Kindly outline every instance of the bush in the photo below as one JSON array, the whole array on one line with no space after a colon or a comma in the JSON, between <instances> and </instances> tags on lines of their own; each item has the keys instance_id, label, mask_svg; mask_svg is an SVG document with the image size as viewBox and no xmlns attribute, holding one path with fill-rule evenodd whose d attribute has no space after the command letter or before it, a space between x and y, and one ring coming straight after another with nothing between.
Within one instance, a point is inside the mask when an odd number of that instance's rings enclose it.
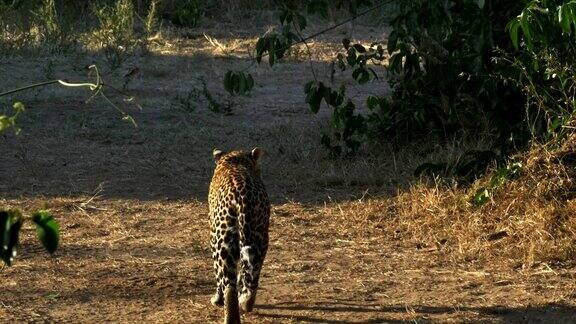
<instances>
[{"instance_id":1,"label":"bush","mask_svg":"<svg viewBox=\"0 0 576 324\"><path fill-rule=\"evenodd\" d=\"M191 27L196 27L198 24L203 13L202 1L194 0L181 0L175 2L174 7L170 15L170 20L175 24L180 26Z\"/></svg>"},{"instance_id":2,"label":"bush","mask_svg":"<svg viewBox=\"0 0 576 324\"><path fill-rule=\"evenodd\" d=\"M518 78L510 80L518 85L524 92L527 98L527 121L534 136L548 140L562 140L574 126L576 107L576 45L574 38L576 31L576 1L531 1L521 13L509 23L508 27L513 44L519 50L513 55L505 55L503 61L513 67L517 72Z\"/></svg>"},{"instance_id":3,"label":"bush","mask_svg":"<svg viewBox=\"0 0 576 324\"><path fill-rule=\"evenodd\" d=\"M388 123L397 131L424 131L429 129L449 134L462 129L478 132L478 127L486 127L503 139L522 137L522 120L524 101L518 89L493 76L507 73L494 63L495 49L511 50L512 46L505 29L506 24L523 8L521 2L485 1L470 0L466 1L435 0L403 2L400 6L400 13L392 22L393 30L388 39L388 51L391 55L388 67L390 83L393 89L392 104L385 108L391 110L388 114L394 116Z\"/></svg>"},{"instance_id":4,"label":"bush","mask_svg":"<svg viewBox=\"0 0 576 324\"><path fill-rule=\"evenodd\" d=\"M136 43L134 35L134 7L131 0L117 0L114 6L106 5L102 7L94 7L94 12L100 23L100 28L92 34L99 46L103 48L107 60L112 68L118 68L131 54L135 47Z\"/></svg>"},{"instance_id":5,"label":"bush","mask_svg":"<svg viewBox=\"0 0 576 324\"><path fill-rule=\"evenodd\" d=\"M362 45L343 40L344 51L336 57L337 66L342 70L349 69L353 78L360 84L366 83L377 76L366 62L374 61L387 64L387 77L393 93L389 98L378 95L367 97L368 114L358 114L354 103L347 99L344 86L334 88L321 81L309 82L305 87L306 99L315 114L323 101L333 109L332 134L323 136L322 141L336 156L344 152L353 153L366 141L401 136L404 140L416 135L433 133L445 138L457 133L486 133L493 137L495 158L502 158L519 148L526 147L531 139L563 137L573 127L576 85L573 77L576 60L575 43L573 37L576 27L576 1L528 1L464 0L420 0L398 2L398 12L391 22L392 29L387 44L389 59L387 63L380 44ZM299 39L282 44L280 53ZM284 31L291 28L281 20ZM269 53L277 53L279 49L272 49Z\"/></svg>"},{"instance_id":6,"label":"bush","mask_svg":"<svg viewBox=\"0 0 576 324\"><path fill-rule=\"evenodd\" d=\"M526 100L519 87L508 80L518 76L518 72L509 66L502 66L493 60L499 51L512 51L513 47L506 31L506 24L522 10L523 2L512 2L465 0L420 0L397 2L397 14L391 21L392 31L389 36L387 47L390 60L384 54L385 44L354 44L350 39L343 40L343 51L335 59L335 63L342 71L349 70L352 78L361 85L379 77L370 66L371 62L386 64L388 72L386 76L392 88L392 96L386 97L377 94L366 99L369 114L357 114L355 103L347 98L345 85L332 86L334 73L329 83L318 79L305 85L306 100L314 113L318 112L323 101L333 109L332 133L323 136L322 141L334 155L353 154L364 142L397 136L408 139L412 135L433 132L444 138L461 131L490 133L495 137L501 152L528 142L530 133L525 123L524 108ZM264 51L269 57L269 63L274 64L290 46L303 41L300 31L306 27L306 20L295 6L281 11L279 32L269 33L258 41L256 59L260 61ZM376 4L365 11L361 7L373 4L366 1L349 1L349 11L354 14L372 10L383 4ZM327 2L312 0L306 6L309 12L323 14L327 9Z\"/></svg>"},{"instance_id":7,"label":"bush","mask_svg":"<svg viewBox=\"0 0 576 324\"><path fill-rule=\"evenodd\" d=\"M392 88L392 97L373 96L368 98L366 104L371 112L364 119L364 127L359 129L366 138L388 138L399 135L406 139L415 135L433 133L445 138L462 131L488 133L494 135L499 151L505 152L518 145L527 143L529 133L524 120L524 107L525 99L518 87L506 81L510 77L509 67L500 66L493 61L497 49L505 52L513 49L505 29L506 23L521 10L522 4L518 2L484 1L423 0L419 1L401 2L398 7L399 12L391 21L392 30L388 38L387 49L390 57L387 63L387 78ZM354 68L353 77L361 83L369 80L370 75L365 69L358 72L365 64L357 59L371 52L358 44L345 46L346 51L339 59L342 65Z\"/></svg>"}]
</instances>

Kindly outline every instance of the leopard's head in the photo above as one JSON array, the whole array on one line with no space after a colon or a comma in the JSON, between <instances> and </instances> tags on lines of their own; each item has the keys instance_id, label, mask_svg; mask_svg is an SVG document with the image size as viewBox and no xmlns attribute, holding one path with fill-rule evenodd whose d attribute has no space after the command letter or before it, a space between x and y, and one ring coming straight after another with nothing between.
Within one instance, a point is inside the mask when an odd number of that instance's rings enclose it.
<instances>
[{"instance_id":1,"label":"leopard's head","mask_svg":"<svg viewBox=\"0 0 576 324\"><path fill-rule=\"evenodd\" d=\"M249 152L243 151L238 151L224 152L218 149L213 149L213 156L217 165L224 165L232 167L244 167L257 173L259 173L259 160L263 153L263 149L257 147Z\"/></svg>"}]
</instances>

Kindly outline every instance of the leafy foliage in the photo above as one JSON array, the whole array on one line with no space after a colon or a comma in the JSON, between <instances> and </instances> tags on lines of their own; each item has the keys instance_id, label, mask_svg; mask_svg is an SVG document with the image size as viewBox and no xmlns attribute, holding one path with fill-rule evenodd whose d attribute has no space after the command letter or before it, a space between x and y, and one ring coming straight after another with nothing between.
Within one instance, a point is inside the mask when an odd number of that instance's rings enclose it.
<instances>
[{"instance_id":1,"label":"leafy foliage","mask_svg":"<svg viewBox=\"0 0 576 324\"><path fill-rule=\"evenodd\" d=\"M370 112L366 114L357 114L355 103L345 97L346 88L341 86L334 89L325 82L316 80L305 85L306 101L314 113L318 112L323 101L333 109L332 134L323 136L322 141L336 155L355 152L362 142L384 136L432 131L447 134L462 129L475 130L491 122L502 141L518 137L510 134L518 131L522 116L521 110L523 102L518 90L490 76L495 68L491 58L496 47L509 48L502 21L507 22L522 5L499 4L495 1L462 1L444 0L400 2L400 12L392 22L393 31L390 35L387 48L390 55L387 78L393 88L393 97L370 96L365 103ZM259 39L256 48L256 60L260 63L264 55L268 53L270 66L282 58L287 48L296 43L306 41L298 33L307 26L306 18L292 7L288 6L280 15L280 32L272 32ZM365 84L378 76L369 63L385 64L384 44L374 43L367 46L343 39L344 52L337 55L335 63L343 71L349 69L354 80L360 84ZM324 15L328 4L324 1L309 1L306 6L309 13ZM347 1L347 8L353 14L357 13L360 5L371 5L366 1ZM478 119L486 119L486 123L478 123ZM343 7L344 2L339 2L337 6Z\"/></svg>"},{"instance_id":2,"label":"leafy foliage","mask_svg":"<svg viewBox=\"0 0 576 324\"><path fill-rule=\"evenodd\" d=\"M513 162L502 167L498 169L492 177L488 185L477 190L477 191L472 198L473 205L480 206L484 204L489 201L491 197L494 190L502 186L505 182L513 179L518 176L523 167L522 163L518 162Z\"/></svg>"},{"instance_id":3,"label":"leafy foliage","mask_svg":"<svg viewBox=\"0 0 576 324\"><path fill-rule=\"evenodd\" d=\"M0 115L0 134L10 128L14 128L15 134L19 134L20 130L21 129L16 126L16 122L20 114L24 112L25 108L24 104L20 102L16 102L13 106L14 113L12 116Z\"/></svg>"},{"instance_id":4,"label":"leafy foliage","mask_svg":"<svg viewBox=\"0 0 576 324\"><path fill-rule=\"evenodd\" d=\"M256 60L259 64L267 53L269 65L273 66L276 61L283 58L288 49L297 41L300 40L299 36L293 31L291 25L283 25L279 32L273 31L258 39L256 46Z\"/></svg>"},{"instance_id":5,"label":"leafy foliage","mask_svg":"<svg viewBox=\"0 0 576 324\"><path fill-rule=\"evenodd\" d=\"M476 175L485 170L488 165L495 160L499 159L498 155L490 150L470 150L458 157L456 161L444 162L439 162L435 163L431 162L424 163L414 170L414 176L423 176L421 175L436 176L451 177L463 182L471 182L475 180Z\"/></svg>"},{"instance_id":6,"label":"leafy foliage","mask_svg":"<svg viewBox=\"0 0 576 324\"><path fill-rule=\"evenodd\" d=\"M371 78L378 78L376 72L371 68L366 65L371 61L376 62L380 62L384 60L384 50L382 45L378 43L372 43L368 48L360 44L351 44L350 39L343 39L343 46L346 51L345 54L341 53L337 54L337 60L339 68L343 71L348 67L353 68L352 77L360 84L364 84L371 80Z\"/></svg>"},{"instance_id":7,"label":"leafy foliage","mask_svg":"<svg viewBox=\"0 0 576 324\"><path fill-rule=\"evenodd\" d=\"M120 67L124 61L128 58L134 49L137 43L134 36L134 7L131 0L117 0L114 6L107 5L100 7L94 6L94 12L100 23L100 29L94 32L93 36L104 50L108 62L113 69Z\"/></svg>"},{"instance_id":8,"label":"leafy foliage","mask_svg":"<svg viewBox=\"0 0 576 324\"><path fill-rule=\"evenodd\" d=\"M335 90L321 82L311 81L305 85L306 101L314 113L318 113L322 100L329 106L333 108L332 121L332 126L335 128L333 136L324 135L321 140L322 144L329 148L333 156L338 156L344 153L348 155L354 153L360 146L366 125L365 117L354 114L355 105L352 101L346 98L345 91L345 87L341 86L339 90Z\"/></svg>"},{"instance_id":9,"label":"leafy foliage","mask_svg":"<svg viewBox=\"0 0 576 324\"><path fill-rule=\"evenodd\" d=\"M0 210L0 257L6 265L11 266L16 255L16 250L21 229L24 222L24 218L19 210ZM50 214L46 211L38 211L33 215L32 220L36 225L36 229L39 239L47 251L51 254L55 252L59 243L59 228L58 224Z\"/></svg>"},{"instance_id":10,"label":"leafy foliage","mask_svg":"<svg viewBox=\"0 0 576 324\"><path fill-rule=\"evenodd\" d=\"M6 265L10 266L12 263L16 254L16 249L18 242L19 235L23 222L22 216L20 212L16 210L10 210L6 211L0 211L0 257Z\"/></svg>"},{"instance_id":11,"label":"leafy foliage","mask_svg":"<svg viewBox=\"0 0 576 324\"><path fill-rule=\"evenodd\" d=\"M544 0L505 2L494 0L419 0L397 2L398 13L391 22L392 29L387 44L374 43L367 46L343 39L343 51L335 59L335 65L342 71L349 70L352 78L359 84L365 84L378 77L370 64L384 64L388 67L386 77L392 88L392 96L386 97L376 94L368 97L365 103L369 113L358 113L355 102L347 98L345 85L334 85L334 71L329 81L315 79L304 86L306 100L312 112L317 113L321 108L323 102L332 109L332 133L323 136L321 141L335 155L354 153L363 142L399 136L406 138L421 134L434 134L444 137L463 131L473 133L482 131L494 135L494 148L474 161L475 154L470 154L470 160L463 165L454 165L447 168L460 174L459 169L484 169L494 158L502 162L508 153L527 144L534 136L556 137L561 138L572 125L575 109L574 67L576 63L573 36L576 29L576 1ZM278 16L280 26L259 39L256 46L256 62L261 63L266 55L271 67L283 58L290 47L308 40L301 35L308 23L305 13L326 17L329 5L346 8L355 15L361 5L370 5L370 1L339 1L332 3L321 0L311 0L301 3L287 1ZM226 74L225 87L229 92L234 93L232 82L234 71ZM384 51L385 47L389 56L388 61Z\"/></svg>"},{"instance_id":12,"label":"leafy foliage","mask_svg":"<svg viewBox=\"0 0 576 324\"><path fill-rule=\"evenodd\" d=\"M314 113L318 113L322 100L333 109L332 125L336 131L330 136L326 135L322 137L322 143L331 150L332 155L337 156L343 153L349 154L353 153L360 147L365 127L365 117L354 114L355 105L352 101L347 99L345 94L346 88L342 85L336 90L323 82L315 80L307 83L304 88L307 102ZM258 39L255 49L256 54L255 58L258 63L262 62L264 57L268 55L268 62L271 67L279 60L283 58L290 47L296 44L306 42L306 38L302 37L302 32L308 25L306 16L299 12L299 6L292 2L287 2L285 8L278 13L279 27ZM348 65L355 67L352 76L361 84L368 82L372 77L377 77L375 72L366 66L369 60L383 57L383 47L373 43L368 49L359 44L348 46L350 42L345 40L348 51ZM327 17L328 3L322 0L310 0L304 4L309 14L315 14ZM352 0L354 1L337 1L333 4L339 9L347 4L352 13L361 5L370 5L369 1ZM229 92L233 93L230 81L234 72L230 71L225 76L224 85ZM347 66L342 55L338 64L343 71Z\"/></svg>"},{"instance_id":13,"label":"leafy foliage","mask_svg":"<svg viewBox=\"0 0 576 324\"><path fill-rule=\"evenodd\" d=\"M321 82L310 82L305 86L306 100L314 114L320 110L321 98L324 98L327 105L333 109L331 126L333 131L330 135L323 135L321 141L331 152L333 156L354 154L360 147L362 143L380 134L384 123L386 108L391 104L387 98L374 96L369 96L366 101L367 106L370 111L369 115L361 115L356 113L356 104L346 97L346 88L344 84L340 85L337 91ZM337 54L335 64L342 71L351 70L351 76L359 84L364 84L378 77L375 71L368 66L368 62L382 62L385 58L383 46L378 43L373 43L367 46L357 43L353 45L349 39L343 39L343 46L345 52ZM335 71L333 70L331 80Z\"/></svg>"},{"instance_id":14,"label":"leafy foliage","mask_svg":"<svg viewBox=\"0 0 576 324\"><path fill-rule=\"evenodd\" d=\"M325 82L316 80L305 85L306 101L314 113L318 112L323 101L333 109L332 134L323 136L322 141L333 153L344 152L353 153L361 142L392 136L434 133L444 137L460 131L473 132L484 131L495 135L495 147L490 156L500 159L509 152L528 143L531 138L547 132L553 134L566 130L566 121L573 120L574 106L573 86L575 42L569 40L576 25L574 21L574 1L503 2L492 0L438 0L428 1L421 0L398 3L399 12L391 23L392 28L386 48L390 57L387 63L387 78L392 88L392 97L371 96L365 101L370 113L359 115L353 102L346 99L344 86L334 89ZM369 63L386 63L382 44L374 43L366 46L344 39L343 45L344 52L337 55L335 63L343 71L350 68L352 78L361 85L377 77ZM306 21L300 15L283 13L280 22L284 27L286 21ZM313 2L307 7L312 12L321 12L325 6L322 2ZM281 43L277 48L269 47L268 52L275 50L282 53L287 43ZM534 106L534 102L539 109L526 109L526 104ZM510 56L515 49L520 49L520 55ZM480 159L485 167L490 160ZM562 102L559 108L554 102Z\"/></svg>"},{"instance_id":15,"label":"leafy foliage","mask_svg":"<svg viewBox=\"0 0 576 324\"><path fill-rule=\"evenodd\" d=\"M437 0L404 2L400 4L400 13L392 22L393 29L388 40L388 51L391 55L388 66L389 80L393 90L391 110L395 119L389 121L396 131L436 131L446 135L462 129L476 131L487 128L498 136L500 145L504 146L515 143L505 143L510 139L526 139L522 125L524 100L517 89L492 75L508 73L493 63L496 48L507 50L512 48L504 29L506 24L521 8L521 3L493 1L464 1Z\"/></svg>"},{"instance_id":16,"label":"leafy foliage","mask_svg":"<svg viewBox=\"0 0 576 324\"><path fill-rule=\"evenodd\" d=\"M38 18L40 29L42 30L43 38L48 42L52 42L57 41L58 38L63 36L63 33L61 32L59 24L57 20L56 5L55 0L43 0L41 5L35 14Z\"/></svg>"},{"instance_id":17,"label":"leafy foliage","mask_svg":"<svg viewBox=\"0 0 576 324\"><path fill-rule=\"evenodd\" d=\"M254 80L252 76L248 73L240 71L229 71L225 74L224 81L224 87L226 91L233 95L236 94L244 95L251 91L254 86Z\"/></svg>"},{"instance_id":18,"label":"leafy foliage","mask_svg":"<svg viewBox=\"0 0 576 324\"><path fill-rule=\"evenodd\" d=\"M55 252L58 246L59 242L59 225L50 214L46 211L38 211L32 216L32 220L36 225L37 236L47 251L51 254Z\"/></svg>"},{"instance_id":19,"label":"leafy foliage","mask_svg":"<svg viewBox=\"0 0 576 324\"><path fill-rule=\"evenodd\" d=\"M180 0L175 2L170 19L173 23L180 26L191 27L196 27L200 20L203 13L202 1L196 0Z\"/></svg>"},{"instance_id":20,"label":"leafy foliage","mask_svg":"<svg viewBox=\"0 0 576 324\"><path fill-rule=\"evenodd\" d=\"M510 21L507 27L513 44L519 50L513 55L505 56L503 60L517 71L518 78L509 80L522 88L528 100L526 110L531 132L537 137L542 137L546 140L560 140L565 138L567 134L574 126L574 119L576 111L576 58L576 1L530 1L527 6L517 17Z\"/></svg>"}]
</instances>

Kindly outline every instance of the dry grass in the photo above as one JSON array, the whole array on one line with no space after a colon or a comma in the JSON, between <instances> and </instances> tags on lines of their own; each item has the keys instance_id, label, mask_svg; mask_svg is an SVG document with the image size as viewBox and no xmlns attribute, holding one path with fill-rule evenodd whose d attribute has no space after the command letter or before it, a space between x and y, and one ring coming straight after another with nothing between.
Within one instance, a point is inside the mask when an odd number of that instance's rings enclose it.
<instances>
[{"instance_id":1,"label":"dry grass","mask_svg":"<svg viewBox=\"0 0 576 324\"><path fill-rule=\"evenodd\" d=\"M354 221L365 224L379 224L392 236L398 236L411 241L417 248L443 251L457 262L497 261L512 267L530 268L543 262L554 264L561 262L570 262L575 258L576 222L571 216L576 212L574 196L574 148L572 137L563 147L551 151L540 145L534 146L529 152L518 155L515 160L522 162L524 166L518 178L494 190L491 201L480 207L475 206L472 202L473 195L490 180L492 174L488 173L469 188L423 181L412 184L408 189L391 198L366 199L330 207L329 212L345 210Z\"/></svg>"},{"instance_id":2,"label":"dry grass","mask_svg":"<svg viewBox=\"0 0 576 324\"><path fill-rule=\"evenodd\" d=\"M568 145L552 152L540 146L517 158L525 163L520 177L495 191L492 200L480 209L470 204L471 195L489 179L489 175L468 188L418 180L411 174L422 162L455 160L470 149L485 149L490 141L471 138L437 143L425 138L400 147L389 142L375 148L364 147L354 159L331 160L318 141L331 115L326 109L313 116L304 103L301 85L312 78L306 56L295 55L272 69L262 65L251 70L258 83L251 96L234 98L233 116L211 113L204 99L198 99L194 112L174 108L175 99L197 86L202 76L217 100L227 100L220 79L227 69L248 65L246 48L258 32L247 28L232 36L221 28L165 32L144 54L131 56L122 68L113 72L103 67L106 83L123 84L125 74L136 66L140 71L127 85L127 91L136 95L145 109L128 109L140 126L136 130L120 120L111 108L98 101L84 105L85 92L56 88L43 89L20 96L28 105L20 136L5 134L0 137L0 206L29 210L48 208L62 225L62 245L53 259L45 255L34 239L31 224L26 225L19 257L12 268L1 268L3 300L0 304L0 321L219 322L221 311L207 306L213 284L209 255L205 197L213 165L210 152L215 146L222 149L264 147L263 175L273 202L270 251L264 270L257 311L243 318L248 322L307 322L474 321L571 320L575 309L574 231L572 189L574 147ZM87 52L17 58L1 57L0 72L13 78L0 80L1 90L37 81L50 73L59 78L86 79L85 64L104 64L101 54ZM312 43L313 63L320 77L328 76L330 54L344 34L369 43L370 27L345 27ZM374 92L387 92L387 85L380 81L350 89L357 101ZM220 45L205 38L203 32L217 40Z\"/></svg>"}]
</instances>

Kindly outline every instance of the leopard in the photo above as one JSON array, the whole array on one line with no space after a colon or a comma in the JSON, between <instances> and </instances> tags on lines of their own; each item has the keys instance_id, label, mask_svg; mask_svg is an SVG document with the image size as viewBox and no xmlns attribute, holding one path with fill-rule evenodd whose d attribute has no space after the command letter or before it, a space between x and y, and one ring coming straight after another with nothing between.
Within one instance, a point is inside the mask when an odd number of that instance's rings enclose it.
<instances>
[{"instance_id":1,"label":"leopard","mask_svg":"<svg viewBox=\"0 0 576 324\"><path fill-rule=\"evenodd\" d=\"M263 153L261 148L257 147L250 151L237 151L224 152L218 149L213 149L213 157L216 164L213 176L210 183L208 196L210 225L211 231L210 241L216 284L216 291L210 302L215 306L225 308L224 323L240 323L240 310L244 313L250 313L254 308L262 267L267 253L269 241L270 203L268 195L260 174L259 160Z\"/></svg>"}]
</instances>

